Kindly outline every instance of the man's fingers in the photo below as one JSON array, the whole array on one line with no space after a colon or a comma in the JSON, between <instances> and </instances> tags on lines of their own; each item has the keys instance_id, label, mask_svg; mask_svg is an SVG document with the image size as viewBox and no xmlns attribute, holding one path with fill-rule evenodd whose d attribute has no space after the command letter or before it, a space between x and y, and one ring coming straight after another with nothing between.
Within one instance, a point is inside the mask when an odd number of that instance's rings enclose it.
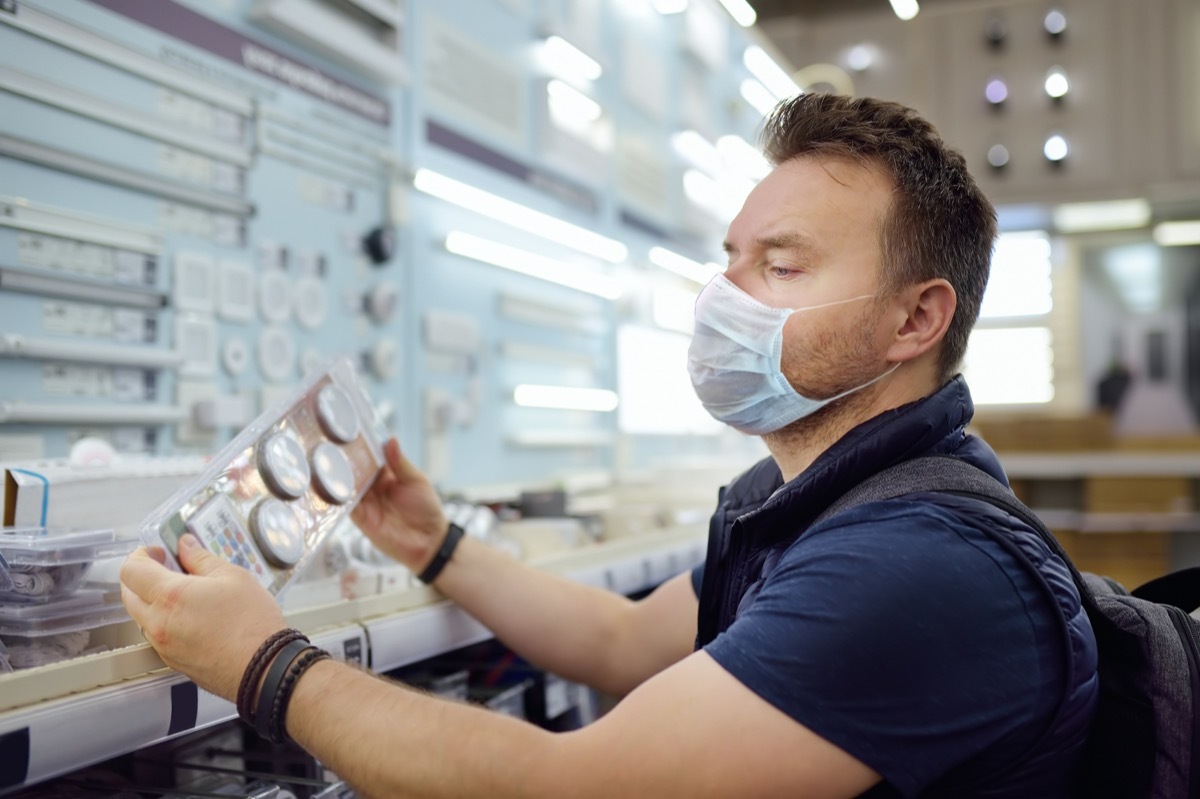
<instances>
[{"instance_id":1,"label":"man's fingers","mask_svg":"<svg viewBox=\"0 0 1200 799\"><path fill-rule=\"evenodd\" d=\"M405 483L415 480L425 479L423 475L403 454L396 439L392 438L385 449L390 467L399 481Z\"/></svg>"},{"instance_id":2,"label":"man's fingers","mask_svg":"<svg viewBox=\"0 0 1200 799\"><path fill-rule=\"evenodd\" d=\"M153 558L144 547L140 547L127 557L120 570L120 582L147 603L152 603L162 590L164 584L173 575L167 568Z\"/></svg>"},{"instance_id":3,"label":"man's fingers","mask_svg":"<svg viewBox=\"0 0 1200 799\"><path fill-rule=\"evenodd\" d=\"M206 550L192 534L186 534L180 537L178 550L180 563L188 573L196 575L207 575L222 568L227 563Z\"/></svg>"},{"instance_id":4,"label":"man's fingers","mask_svg":"<svg viewBox=\"0 0 1200 799\"><path fill-rule=\"evenodd\" d=\"M140 629L144 629L149 620L149 605L144 601L126 585L122 584L120 589L122 601L128 613Z\"/></svg>"}]
</instances>

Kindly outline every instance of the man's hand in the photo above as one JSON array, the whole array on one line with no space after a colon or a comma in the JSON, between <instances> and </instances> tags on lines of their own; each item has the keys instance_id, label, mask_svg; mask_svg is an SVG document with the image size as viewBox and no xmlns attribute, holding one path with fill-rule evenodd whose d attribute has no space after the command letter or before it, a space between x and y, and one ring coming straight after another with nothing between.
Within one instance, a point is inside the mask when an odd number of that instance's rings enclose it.
<instances>
[{"instance_id":1,"label":"man's hand","mask_svg":"<svg viewBox=\"0 0 1200 799\"><path fill-rule=\"evenodd\" d=\"M162 550L140 548L130 555L121 568L121 595L126 608L163 661L170 667L187 675L205 690L234 701L244 671L251 657L267 637L286 626L281 610L272 596L258 584L250 573L211 554L189 533L179 540L179 560L188 574L179 574L162 565Z\"/></svg>"},{"instance_id":2,"label":"man's hand","mask_svg":"<svg viewBox=\"0 0 1200 799\"><path fill-rule=\"evenodd\" d=\"M444 539L448 526L439 498L426 477L401 454L397 440L393 437L384 446L387 463L372 487L362 499L352 513L353 522L384 552L408 567L419 574L431 560Z\"/></svg>"}]
</instances>

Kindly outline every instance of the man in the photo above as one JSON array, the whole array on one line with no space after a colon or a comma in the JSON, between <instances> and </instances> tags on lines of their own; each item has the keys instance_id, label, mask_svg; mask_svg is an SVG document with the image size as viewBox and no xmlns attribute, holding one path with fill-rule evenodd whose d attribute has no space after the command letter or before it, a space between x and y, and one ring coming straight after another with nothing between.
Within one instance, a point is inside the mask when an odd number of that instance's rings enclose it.
<instances>
[{"instance_id":1,"label":"man","mask_svg":"<svg viewBox=\"0 0 1200 799\"><path fill-rule=\"evenodd\" d=\"M704 570L674 578L638 604L534 571L466 538L450 555L434 584L512 648L553 673L626 696L612 712L583 730L554 735L517 721L413 693L341 664L319 661L299 678L285 714L288 734L369 797L521 797L1067 797L1097 696L1095 642L1063 565L1018 520L979 502L932 493L862 506L813 526L812 521L835 499L879 470L922 454L953 454L1004 479L991 449L964 432L973 405L957 369L985 287L995 231L994 211L967 173L964 162L911 109L875 100L805 94L781 105L765 125L765 151L776 167L753 191L728 232L729 269L701 292L689 367L697 393L714 416L764 439L772 455L721 492ZM221 696L232 697L255 648L285 624L277 608L248 575L191 545L179 553L190 577L169 572L142 551L129 558L122 575L127 606L165 661ZM447 540L447 524L434 491L392 441L387 444L388 469L354 513L356 522L379 547L420 573ZM1053 603L985 528L1009 534L1056 587ZM1065 614L1073 636L1072 652L1064 653L1057 627Z\"/></svg>"}]
</instances>

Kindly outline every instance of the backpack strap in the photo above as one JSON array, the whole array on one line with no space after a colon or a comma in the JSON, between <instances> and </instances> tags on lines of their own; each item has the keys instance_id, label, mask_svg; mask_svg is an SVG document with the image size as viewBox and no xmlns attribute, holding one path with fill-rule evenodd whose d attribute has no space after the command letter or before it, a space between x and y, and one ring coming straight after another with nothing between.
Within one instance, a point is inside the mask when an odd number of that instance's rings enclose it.
<instances>
[{"instance_id":1,"label":"backpack strap","mask_svg":"<svg viewBox=\"0 0 1200 799\"><path fill-rule=\"evenodd\" d=\"M1005 486L986 472L960 459L950 456L926 456L897 464L873 476L849 491L828 507L812 524L819 523L859 505L896 498L910 494L932 492L954 494L987 502L1015 516L1035 531L1051 551L1067 565L1086 609L1100 613L1091 590L1058 541L1039 518Z\"/></svg>"},{"instance_id":2,"label":"backpack strap","mask_svg":"<svg viewBox=\"0 0 1200 799\"><path fill-rule=\"evenodd\" d=\"M852 489L833 503L814 521L814 525L860 505L920 493L947 493L986 502L1012 514L1038 533L1049 549L1065 563L1071 574L1089 618L1094 618L1099 613L1093 594L1056 539L1034 513L1012 494L1011 490L986 472L952 456L927 456L903 462L878 473ZM1062 697L1049 722L1023 757L1042 749L1047 738L1062 718L1072 686L1070 662L1072 649L1067 615L1060 610L1054 617L1066 657ZM993 535L993 539L1027 569L1055 609L1059 608L1057 598L1046 579L1016 543L1007 536Z\"/></svg>"}]
</instances>

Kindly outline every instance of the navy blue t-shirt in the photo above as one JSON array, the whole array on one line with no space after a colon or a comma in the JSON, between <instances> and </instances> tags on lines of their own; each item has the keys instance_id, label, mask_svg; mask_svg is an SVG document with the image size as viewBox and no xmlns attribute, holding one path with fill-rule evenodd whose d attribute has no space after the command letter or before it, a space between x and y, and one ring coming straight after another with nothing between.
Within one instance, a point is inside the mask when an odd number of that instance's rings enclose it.
<instances>
[{"instance_id":1,"label":"navy blue t-shirt","mask_svg":"<svg viewBox=\"0 0 1200 799\"><path fill-rule=\"evenodd\" d=\"M878 772L884 780L866 797L1066 797L1070 776L1059 758L1014 769L1046 726L1063 695L1065 659L1062 638L1035 578L987 534L944 507L901 499L856 508L808 531L787 548L759 591L728 629L703 649L729 673L775 707ZM1094 686L1084 685L1077 698L1085 724L1095 700ZM1081 645L1084 670L1095 674L1094 650ZM692 574L698 597L703 566Z\"/></svg>"}]
</instances>

